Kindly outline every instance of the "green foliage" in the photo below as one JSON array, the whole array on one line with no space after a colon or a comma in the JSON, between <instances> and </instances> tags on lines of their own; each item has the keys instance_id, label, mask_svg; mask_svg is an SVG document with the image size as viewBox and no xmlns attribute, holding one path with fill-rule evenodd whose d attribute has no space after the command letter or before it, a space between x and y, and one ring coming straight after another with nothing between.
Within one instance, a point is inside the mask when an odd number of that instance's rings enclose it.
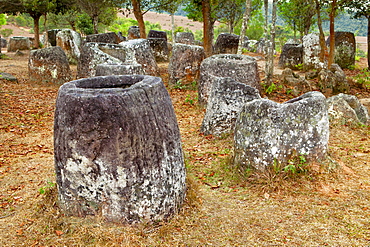
<instances>
[{"instance_id":1,"label":"green foliage","mask_svg":"<svg viewBox=\"0 0 370 247\"><path fill-rule=\"evenodd\" d=\"M189 94L186 96L185 103L189 103L189 104L193 105L196 100L196 99L191 98L191 97Z\"/></svg>"},{"instance_id":2,"label":"green foliage","mask_svg":"<svg viewBox=\"0 0 370 247\"><path fill-rule=\"evenodd\" d=\"M82 33L86 35L89 35L94 33L94 29L91 18L85 13L80 15L77 18L77 27L80 31Z\"/></svg>"},{"instance_id":3,"label":"green foliage","mask_svg":"<svg viewBox=\"0 0 370 247\"><path fill-rule=\"evenodd\" d=\"M135 20L131 18L117 18L112 25L108 27L108 30L114 32L123 32L121 33L125 36L127 36L129 27L132 26L137 26L138 24L139 23Z\"/></svg>"},{"instance_id":4,"label":"green foliage","mask_svg":"<svg viewBox=\"0 0 370 247\"><path fill-rule=\"evenodd\" d=\"M360 84L363 88L370 89L370 71L367 69L363 69L362 71L355 76L353 78L357 84Z\"/></svg>"},{"instance_id":5,"label":"green foliage","mask_svg":"<svg viewBox=\"0 0 370 247\"><path fill-rule=\"evenodd\" d=\"M33 25L33 20L31 16L29 14L25 13L24 14L14 15L9 15L7 21L10 23L12 23L22 27L32 27Z\"/></svg>"},{"instance_id":6,"label":"green foliage","mask_svg":"<svg viewBox=\"0 0 370 247\"><path fill-rule=\"evenodd\" d=\"M302 64L298 64L293 67L298 70L303 70L304 66L304 64L300 63Z\"/></svg>"},{"instance_id":7,"label":"green foliage","mask_svg":"<svg viewBox=\"0 0 370 247\"><path fill-rule=\"evenodd\" d=\"M246 35L249 39L254 40L259 40L263 35L263 31L264 19L263 14L261 10L259 10L255 12L255 13L251 18L248 23L247 29L246 31ZM240 35L241 27L241 21L235 28L234 33Z\"/></svg>"},{"instance_id":8,"label":"green foliage","mask_svg":"<svg viewBox=\"0 0 370 247\"><path fill-rule=\"evenodd\" d=\"M117 18L112 25L111 25L107 28L109 31L116 32L122 32L123 35L126 36L128 35L128 30L130 26L137 26L138 24L137 20L135 20L131 18ZM145 26L147 31L149 32L149 30L162 30L161 25L158 23L150 23L149 21L145 21Z\"/></svg>"},{"instance_id":9,"label":"green foliage","mask_svg":"<svg viewBox=\"0 0 370 247\"><path fill-rule=\"evenodd\" d=\"M4 29L0 30L0 35L4 37L9 37L13 32L13 30L11 29Z\"/></svg>"},{"instance_id":10,"label":"green foliage","mask_svg":"<svg viewBox=\"0 0 370 247\"><path fill-rule=\"evenodd\" d=\"M46 186L44 186L40 188L39 189L39 193L43 195L44 194L46 194L56 186L56 183L50 182L48 181Z\"/></svg>"},{"instance_id":11,"label":"green foliage","mask_svg":"<svg viewBox=\"0 0 370 247\"><path fill-rule=\"evenodd\" d=\"M6 18L5 14L0 14L0 27L6 24Z\"/></svg>"}]
</instances>

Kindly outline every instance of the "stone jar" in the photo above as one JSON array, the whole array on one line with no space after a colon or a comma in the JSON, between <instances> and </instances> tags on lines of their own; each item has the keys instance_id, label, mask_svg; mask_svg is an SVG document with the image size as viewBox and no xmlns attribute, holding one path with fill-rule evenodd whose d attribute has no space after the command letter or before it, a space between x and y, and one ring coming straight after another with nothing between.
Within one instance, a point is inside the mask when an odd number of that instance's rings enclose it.
<instances>
[{"instance_id":1,"label":"stone jar","mask_svg":"<svg viewBox=\"0 0 370 247\"><path fill-rule=\"evenodd\" d=\"M166 219L178 211L185 197L185 170L179 130L171 99L161 79L157 77L139 75L103 76L77 80L66 83L60 88L57 99L55 116L54 135L55 165L60 206L64 211L66 215L83 216L88 215L100 215L108 221L122 223L133 223L143 221L153 221Z\"/></svg>"}]
</instances>

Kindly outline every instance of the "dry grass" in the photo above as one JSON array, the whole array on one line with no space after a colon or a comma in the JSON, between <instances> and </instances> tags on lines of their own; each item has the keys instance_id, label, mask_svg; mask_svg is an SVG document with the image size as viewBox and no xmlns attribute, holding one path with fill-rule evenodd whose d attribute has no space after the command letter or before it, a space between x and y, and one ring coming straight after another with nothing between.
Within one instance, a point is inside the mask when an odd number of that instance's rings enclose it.
<instances>
[{"instance_id":1,"label":"dry grass","mask_svg":"<svg viewBox=\"0 0 370 247\"><path fill-rule=\"evenodd\" d=\"M246 177L240 175L230 163L232 155L232 135L218 139L200 134L199 129L205 111L196 105L197 92L189 89L170 89L181 132L188 174L188 198L181 211L168 222L145 223L134 225L118 225L105 222L99 217L91 217L81 218L64 216L57 206L52 146L53 108L58 87L51 85L35 85L27 83L26 58L18 58L11 60L0 60L1 70L15 74L21 79L19 84L1 81L0 94L0 246L326 246L370 246L370 158L369 127L352 127L340 126L331 130L330 149L331 160L318 164L310 164L306 172L299 174L288 174L273 170L263 173L253 173Z\"/></svg>"}]
</instances>

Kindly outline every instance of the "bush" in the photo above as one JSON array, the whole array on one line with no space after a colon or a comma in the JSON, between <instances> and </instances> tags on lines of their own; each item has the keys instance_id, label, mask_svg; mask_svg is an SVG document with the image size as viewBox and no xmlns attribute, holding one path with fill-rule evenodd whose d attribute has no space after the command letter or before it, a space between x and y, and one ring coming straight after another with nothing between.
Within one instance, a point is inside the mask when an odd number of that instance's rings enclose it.
<instances>
[{"instance_id":1,"label":"bush","mask_svg":"<svg viewBox=\"0 0 370 247\"><path fill-rule=\"evenodd\" d=\"M4 29L0 30L0 35L4 37L9 37L13 32L13 30L11 29Z\"/></svg>"}]
</instances>

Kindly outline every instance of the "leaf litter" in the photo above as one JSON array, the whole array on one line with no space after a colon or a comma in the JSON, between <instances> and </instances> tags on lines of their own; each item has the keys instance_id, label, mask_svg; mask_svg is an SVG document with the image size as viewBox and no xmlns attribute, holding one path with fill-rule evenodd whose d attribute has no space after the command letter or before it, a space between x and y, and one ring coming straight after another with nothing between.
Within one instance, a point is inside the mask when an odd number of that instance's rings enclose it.
<instances>
[{"instance_id":1,"label":"leaf litter","mask_svg":"<svg viewBox=\"0 0 370 247\"><path fill-rule=\"evenodd\" d=\"M1 81L0 98L0 246L271 246L364 246L370 244L370 175L369 140L370 128L366 126L359 127L339 126L331 129L329 149L331 159L325 163L311 164L307 173L299 176L289 176L271 171L243 176L232 167L232 135L220 139L200 134L199 130L205 111L197 106L197 92L191 88L175 89L168 87L175 109L181 133L188 177L188 197L180 212L167 222L144 223L133 225L122 225L107 223L98 216L81 218L64 216L58 207L53 158L53 114L58 85L32 84L27 82L27 57L0 60L1 69L20 78L18 83ZM267 95L277 101L284 101L291 96L281 93ZM356 96L368 97L368 93L357 89ZM162 73L167 65L161 64Z\"/></svg>"}]
</instances>

